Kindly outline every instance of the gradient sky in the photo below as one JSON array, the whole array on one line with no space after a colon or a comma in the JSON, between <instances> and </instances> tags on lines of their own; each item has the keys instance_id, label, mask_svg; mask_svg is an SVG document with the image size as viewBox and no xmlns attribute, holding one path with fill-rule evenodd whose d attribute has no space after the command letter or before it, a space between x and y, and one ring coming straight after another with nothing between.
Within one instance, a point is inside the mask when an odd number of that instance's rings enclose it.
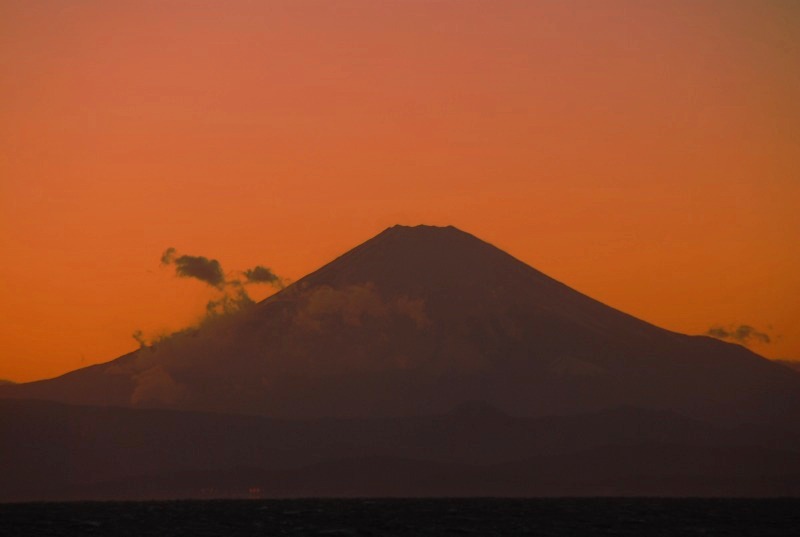
<instances>
[{"instance_id":1,"label":"gradient sky","mask_svg":"<svg viewBox=\"0 0 800 537\"><path fill-rule=\"evenodd\" d=\"M752 325L773 339L751 348L769 357L800 359L800 42L800 10L796 1L446 1L105 1L61 2L4 0L0 5L0 342L0 377L27 382L116 357L138 346L130 334L140 328L149 339L195 322L216 292L198 281L178 279L158 262L164 248L216 258L229 272L263 264L295 280L392 224L453 224L484 239L588 295L665 328L699 335L713 326Z\"/></svg>"}]
</instances>

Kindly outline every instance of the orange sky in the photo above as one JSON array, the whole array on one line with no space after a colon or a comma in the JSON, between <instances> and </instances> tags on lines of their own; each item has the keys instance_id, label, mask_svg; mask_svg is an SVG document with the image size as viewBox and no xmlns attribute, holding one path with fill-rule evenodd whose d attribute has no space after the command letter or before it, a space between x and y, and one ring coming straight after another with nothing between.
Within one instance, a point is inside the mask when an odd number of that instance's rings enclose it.
<instances>
[{"instance_id":1,"label":"orange sky","mask_svg":"<svg viewBox=\"0 0 800 537\"><path fill-rule=\"evenodd\" d=\"M165 247L219 259L226 271L261 263L294 280L392 224L452 224L481 237L578 290L662 327L701 334L713 325L749 324L771 335L773 342L752 347L767 356L800 359L800 252L800 10L793 1L579 2L487 1L133 1L37 2L8 0L0 3L0 251L3 307L0 311L0 377L20 381L49 377L135 349L131 334L139 328L150 338L196 321L215 292L200 282L177 278L158 261Z\"/></svg>"}]
</instances>

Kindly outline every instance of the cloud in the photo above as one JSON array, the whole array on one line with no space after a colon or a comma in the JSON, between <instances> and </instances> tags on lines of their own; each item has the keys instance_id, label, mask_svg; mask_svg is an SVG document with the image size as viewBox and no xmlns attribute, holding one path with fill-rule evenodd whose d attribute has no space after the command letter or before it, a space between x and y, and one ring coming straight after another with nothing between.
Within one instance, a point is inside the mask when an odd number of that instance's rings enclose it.
<instances>
[{"instance_id":1,"label":"cloud","mask_svg":"<svg viewBox=\"0 0 800 537\"><path fill-rule=\"evenodd\" d=\"M222 315L230 314L253 305L254 302L238 280L227 283L231 290L226 290L222 296L215 300L210 300L206 306L206 314L207 318L216 317Z\"/></svg>"},{"instance_id":2,"label":"cloud","mask_svg":"<svg viewBox=\"0 0 800 537\"><path fill-rule=\"evenodd\" d=\"M213 287L222 290L230 286L238 289L237 295L247 295L242 288L242 282L238 279L226 281L225 274L219 261L215 259L210 259L203 256L179 255L175 247L169 247L162 254L160 259L161 265L175 265L176 276L197 279ZM258 265L241 273L245 278L244 284L269 284L281 289L284 289L284 280L269 268L262 265Z\"/></svg>"},{"instance_id":3,"label":"cloud","mask_svg":"<svg viewBox=\"0 0 800 537\"><path fill-rule=\"evenodd\" d=\"M167 265L174 264L176 275L180 277L197 279L215 288L222 289L225 285L225 276L220 263L215 259L209 259L203 256L179 255L174 247L170 247L163 252L161 258L161 265Z\"/></svg>"},{"instance_id":4,"label":"cloud","mask_svg":"<svg viewBox=\"0 0 800 537\"><path fill-rule=\"evenodd\" d=\"M227 280L219 260L196 256L179 254L175 247L168 247L160 256L161 266L174 266L176 275L180 277L198 279L221 292L217 297L207 302L205 316L200 323L247 308L255 304L245 288L245 284L261 284L266 283L281 289L284 287L284 279L265 266L259 265L239 273L244 276L244 280L237 278ZM152 342L148 345L141 331L135 331L133 336L142 348L154 346Z\"/></svg>"},{"instance_id":5,"label":"cloud","mask_svg":"<svg viewBox=\"0 0 800 537\"><path fill-rule=\"evenodd\" d=\"M141 349L147 347L147 344L142 330L137 330L133 332L132 336L139 344Z\"/></svg>"},{"instance_id":6,"label":"cloud","mask_svg":"<svg viewBox=\"0 0 800 537\"><path fill-rule=\"evenodd\" d=\"M388 319L393 316L411 320L417 328L423 328L430 323L425 310L425 303L423 299L411 299L405 296L401 296L395 299L384 299L374 284L367 283L356 285L351 285L341 288L335 288L325 285L314 287L304 292L301 304L294 318L295 325L318 331L328 328L337 329L339 321L347 326L360 326L369 319Z\"/></svg>"},{"instance_id":7,"label":"cloud","mask_svg":"<svg viewBox=\"0 0 800 537\"><path fill-rule=\"evenodd\" d=\"M709 329L705 334L716 338L735 341L744 344L755 342L760 343L771 343L771 338L767 333L759 331L750 325L741 324L743 325L725 327L721 326L715 326Z\"/></svg>"},{"instance_id":8,"label":"cloud","mask_svg":"<svg viewBox=\"0 0 800 537\"><path fill-rule=\"evenodd\" d=\"M168 247L162 254L160 261L162 265L166 265L171 264L175 257L176 253L176 249L173 247Z\"/></svg>"},{"instance_id":9,"label":"cloud","mask_svg":"<svg viewBox=\"0 0 800 537\"><path fill-rule=\"evenodd\" d=\"M257 264L254 268L246 270L243 273L246 279L246 283L252 283L256 284L265 283L279 287L283 287L283 280L278 276L269 268Z\"/></svg>"},{"instance_id":10,"label":"cloud","mask_svg":"<svg viewBox=\"0 0 800 537\"><path fill-rule=\"evenodd\" d=\"M224 273L220 264L216 259L209 259L203 256L198 256L182 255L174 260L176 270L176 274L180 277L194 278L204 282L214 287L220 288L224 287L225 283Z\"/></svg>"}]
</instances>

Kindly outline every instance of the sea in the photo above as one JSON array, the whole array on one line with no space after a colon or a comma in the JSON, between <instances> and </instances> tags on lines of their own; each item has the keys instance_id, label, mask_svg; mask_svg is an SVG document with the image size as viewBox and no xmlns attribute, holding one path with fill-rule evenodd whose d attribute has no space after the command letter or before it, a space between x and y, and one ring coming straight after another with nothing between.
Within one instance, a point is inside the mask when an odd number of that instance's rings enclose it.
<instances>
[{"instance_id":1,"label":"sea","mask_svg":"<svg viewBox=\"0 0 800 537\"><path fill-rule=\"evenodd\" d=\"M705 536L800 536L800 499L656 499L636 498L472 499L326 499L117 502L85 502L0 504L0 535L5 536L280 536L502 536Z\"/></svg>"}]
</instances>

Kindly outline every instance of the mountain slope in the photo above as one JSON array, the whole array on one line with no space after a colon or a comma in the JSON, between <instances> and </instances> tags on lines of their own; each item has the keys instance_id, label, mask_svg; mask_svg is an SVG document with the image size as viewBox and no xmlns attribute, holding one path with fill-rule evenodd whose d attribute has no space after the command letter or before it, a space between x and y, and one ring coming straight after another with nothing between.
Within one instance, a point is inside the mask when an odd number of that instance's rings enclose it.
<instances>
[{"instance_id":1,"label":"mountain slope","mask_svg":"<svg viewBox=\"0 0 800 537\"><path fill-rule=\"evenodd\" d=\"M624 405L667 410L724 423L758 422L796 423L800 413L800 375L736 345L665 331L584 296L475 237L454 228L394 226L249 310L215 320L115 360L45 381L0 387L0 397L38 398L73 403L222 411L289 417L421 415L443 413L469 400L485 401L512 415L533 416L598 410Z\"/></svg>"}]
</instances>

